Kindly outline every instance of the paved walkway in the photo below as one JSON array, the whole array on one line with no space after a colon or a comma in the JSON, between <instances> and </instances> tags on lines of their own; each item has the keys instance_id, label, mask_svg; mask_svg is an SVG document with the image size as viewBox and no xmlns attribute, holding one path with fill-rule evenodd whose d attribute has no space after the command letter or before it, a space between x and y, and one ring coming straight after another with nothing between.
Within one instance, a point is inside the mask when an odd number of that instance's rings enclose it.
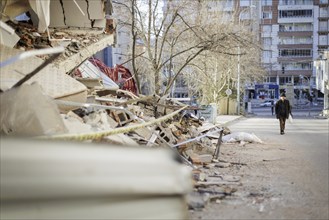
<instances>
[{"instance_id":1,"label":"paved walkway","mask_svg":"<svg viewBox=\"0 0 329 220\"><path fill-rule=\"evenodd\" d=\"M240 119L241 118L245 116L239 115L220 115L216 117L216 123L221 125L222 126L226 126L230 123Z\"/></svg>"}]
</instances>

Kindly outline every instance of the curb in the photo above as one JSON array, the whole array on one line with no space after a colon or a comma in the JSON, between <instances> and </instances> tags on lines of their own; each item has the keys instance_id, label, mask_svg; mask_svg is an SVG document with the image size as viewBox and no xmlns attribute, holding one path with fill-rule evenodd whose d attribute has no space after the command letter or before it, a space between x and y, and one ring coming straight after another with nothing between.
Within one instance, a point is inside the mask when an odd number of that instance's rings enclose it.
<instances>
[{"instance_id":1,"label":"curb","mask_svg":"<svg viewBox=\"0 0 329 220\"><path fill-rule=\"evenodd\" d=\"M232 123L242 119L243 118L245 118L245 116L241 115L239 117L238 115L235 119L222 123L218 123L220 126L225 127Z\"/></svg>"}]
</instances>

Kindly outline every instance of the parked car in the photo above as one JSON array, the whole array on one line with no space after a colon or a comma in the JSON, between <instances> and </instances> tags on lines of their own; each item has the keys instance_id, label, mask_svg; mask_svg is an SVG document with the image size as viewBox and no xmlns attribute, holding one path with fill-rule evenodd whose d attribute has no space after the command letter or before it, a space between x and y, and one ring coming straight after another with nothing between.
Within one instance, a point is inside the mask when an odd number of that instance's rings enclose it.
<instances>
[{"instance_id":1,"label":"parked car","mask_svg":"<svg viewBox=\"0 0 329 220\"><path fill-rule=\"evenodd\" d=\"M264 102L260 104L260 107L271 107L273 102L273 105L275 105L276 101L272 100L266 100L268 101L264 101Z\"/></svg>"}]
</instances>

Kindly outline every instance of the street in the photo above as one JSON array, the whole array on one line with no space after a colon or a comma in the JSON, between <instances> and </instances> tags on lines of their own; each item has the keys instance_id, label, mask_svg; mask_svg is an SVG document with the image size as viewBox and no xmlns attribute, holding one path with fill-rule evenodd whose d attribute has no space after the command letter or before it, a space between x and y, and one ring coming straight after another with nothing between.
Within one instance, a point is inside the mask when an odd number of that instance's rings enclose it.
<instances>
[{"instance_id":1,"label":"street","mask_svg":"<svg viewBox=\"0 0 329 220\"><path fill-rule=\"evenodd\" d=\"M323 108L322 104L318 106L312 106L310 109L309 106L298 107L300 108L294 107L292 109L292 113L294 117L304 117L313 116L311 117L317 116L320 114ZM253 107L252 109L252 113L258 116L271 116L272 114L271 107ZM273 115L275 116L275 111L274 109Z\"/></svg>"},{"instance_id":2,"label":"street","mask_svg":"<svg viewBox=\"0 0 329 220\"><path fill-rule=\"evenodd\" d=\"M226 161L234 161L247 165L234 166L229 169L216 168L219 173L241 176L241 185L237 187L237 192L232 196L222 200L208 204L203 211L190 211L191 219L329 219L328 197L328 172L329 168L328 159L328 131L329 123L328 119L296 118L292 124L286 123L286 135L279 135L279 123L276 118L256 117L242 119L228 126L233 133L243 131L256 134L265 143L261 144L248 144L244 146L228 144L223 145L220 158Z\"/></svg>"}]
</instances>

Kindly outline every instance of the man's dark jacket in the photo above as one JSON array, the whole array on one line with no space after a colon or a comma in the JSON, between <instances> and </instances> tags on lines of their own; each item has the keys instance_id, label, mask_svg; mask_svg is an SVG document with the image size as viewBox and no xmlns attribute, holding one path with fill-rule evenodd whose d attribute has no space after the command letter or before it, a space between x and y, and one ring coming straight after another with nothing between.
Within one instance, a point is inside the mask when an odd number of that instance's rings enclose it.
<instances>
[{"instance_id":1,"label":"man's dark jacket","mask_svg":"<svg viewBox=\"0 0 329 220\"><path fill-rule=\"evenodd\" d=\"M286 100L281 100L280 98L279 102L278 100L275 106L275 111L277 119L278 118L282 117L288 119L289 115L291 112L291 107L289 101L285 99Z\"/></svg>"}]
</instances>

